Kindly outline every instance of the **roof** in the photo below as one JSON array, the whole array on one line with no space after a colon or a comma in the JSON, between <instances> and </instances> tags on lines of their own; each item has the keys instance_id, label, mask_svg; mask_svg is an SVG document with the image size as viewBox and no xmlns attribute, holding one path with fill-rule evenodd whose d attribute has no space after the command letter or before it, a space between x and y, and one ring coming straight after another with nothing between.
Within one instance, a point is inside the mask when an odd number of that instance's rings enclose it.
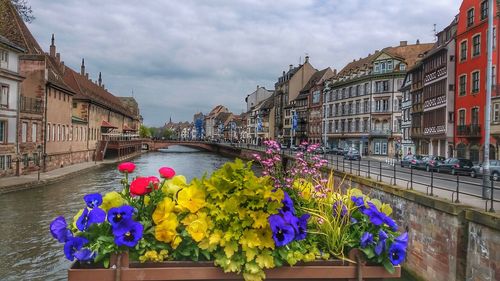
<instances>
[{"instance_id":1,"label":"roof","mask_svg":"<svg viewBox=\"0 0 500 281\"><path fill-rule=\"evenodd\" d=\"M9 0L0 0L0 34L12 43L23 49L26 54L31 55L39 55L44 57L47 63L48 77L48 82L73 95L73 92L69 86L64 83L63 79L62 68L60 63L56 61L56 59L46 54L35 39L17 12L15 8Z\"/></svg>"},{"instance_id":2,"label":"roof","mask_svg":"<svg viewBox=\"0 0 500 281\"><path fill-rule=\"evenodd\" d=\"M101 126L99 127L110 128L117 128L117 127L104 120L101 122Z\"/></svg>"},{"instance_id":3,"label":"roof","mask_svg":"<svg viewBox=\"0 0 500 281\"><path fill-rule=\"evenodd\" d=\"M135 129L131 128L126 124L124 124L122 130L123 131L138 131Z\"/></svg>"},{"instance_id":4,"label":"roof","mask_svg":"<svg viewBox=\"0 0 500 281\"><path fill-rule=\"evenodd\" d=\"M261 107L261 109L271 109L274 105L274 98L272 95L271 97L263 101L263 103Z\"/></svg>"},{"instance_id":5,"label":"roof","mask_svg":"<svg viewBox=\"0 0 500 281\"><path fill-rule=\"evenodd\" d=\"M422 44L418 44L408 45L392 47L387 47L380 51L376 50L374 54L369 54L367 57L356 60L348 64L339 72L338 76L344 76L348 75L352 72L355 72L361 69L366 69L372 66L373 61L379 56L384 53L399 59L403 61L407 64L407 68L411 68L422 56L434 46L434 43L428 43Z\"/></svg>"},{"instance_id":6,"label":"roof","mask_svg":"<svg viewBox=\"0 0 500 281\"><path fill-rule=\"evenodd\" d=\"M3 36L0 35L0 43L9 47L19 52L20 52L24 53L25 51L24 49L16 45Z\"/></svg>"},{"instance_id":7,"label":"roof","mask_svg":"<svg viewBox=\"0 0 500 281\"><path fill-rule=\"evenodd\" d=\"M0 0L0 34L5 37L14 44L24 49L27 53L32 54L43 54L43 50L30 32L22 19L17 12L15 8L12 4L10 0Z\"/></svg>"},{"instance_id":8,"label":"roof","mask_svg":"<svg viewBox=\"0 0 500 281\"><path fill-rule=\"evenodd\" d=\"M111 110L117 112L134 119L138 117L128 110L120 100L120 99L110 93L103 87L96 84L92 81L88 79L84 76L70 68L65 66L64 76L64 80L76 93L73 99L76 100L89 100L102 106L106 107Z\"/></svg>"},{"instance_id":9,"label":"roof","mask_svg":"<svg viewBox=\"0 0 500 281\"><path fill-rule=\"evenodd\" d=\"M329 67L320 71L316 71L302 89L301 92L304 91L308 91L321 79L330 68ZM299 95L300 97L300 94Z\"/></svg>"}]
</instances>

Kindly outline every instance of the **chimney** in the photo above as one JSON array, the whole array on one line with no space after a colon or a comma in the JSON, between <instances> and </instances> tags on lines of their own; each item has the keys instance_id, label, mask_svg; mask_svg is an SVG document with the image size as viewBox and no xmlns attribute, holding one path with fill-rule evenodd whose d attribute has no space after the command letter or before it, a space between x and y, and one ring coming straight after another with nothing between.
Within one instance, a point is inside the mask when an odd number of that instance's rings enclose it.
<instances>
[{"instance_id":1,"label":"chimney","mask_svg":"<svg viewBox=\"0 0 500 281\"><path fill-rule=\"evenodd\" d=\"M419 45L420 43L419 39L417 39L416 44Z\"/></svg>"},{"instance_id":2,"label":"chimney","mask_svg":"<svg viewBox=\"0 0 500 281\"><path fill-rule=\"evenodd\" d=\"M56 53L56 57L57 63L60 63L60 53Z\"/></svg>"},{"instance_id":3,"label":"chimney","mask_svg":"<svg viewBox=\"0 0 500 281\"><path fill-rule=\"evenodd\" d=\"M81 71L80 73L82 76L85 75L85 69L84 58L82 58Z\"/></svg>"},{"instance_id":4,"label":"chimney","mask_svg":"<svg viewBox=\"0 0 500 281\"><path fill-rule=\"evenodd\" d=\"M293 69L293 65L291 63L289 66L289 70L292 70Z\"/></svg>"},{"instance_id":5,"label":"chimney","mask_svg":"<svg viewBox=\"0 0 500 281\"><path fill-rule=\"evenodd\" d=\"M334 76L335 75L337 75L337 70L335 68L333 71Z\"/></svg>"},{"instance_id":6,"label":"chimney","mask_svg":"<svg viewBox=\"0 0 500 281\"><path fill-rule=\"evenodd\" d=\"M259 86L259 85L257 85L256 89L258 92Z\"/></svg>"},{"instance_id":7,"label":"chimney","mask_svg":"<svg viewBox=\"0 0 500 281\"><path fill-rule=\"evenodd\" d=\"M54 43L55 39L54 38L54 34L52 34L50 49L50 55L51 57L55 57L56 53L56 48Z\"/></svg>"},{"instance_id":8,"label":"chimney","mask_svg":"<svg viewBox=\"0 0 500 281\"><path fill-rule=\"evenodd\" d=\"M99 72L98 85L101 86L102 86L102 81L101 72Z\"/></svg>"},{"instance_id":9,"label":"chimney","mask_svg":"<svg viewBox=\"0 0 500 281\"><path fill-rule=\"evenodd\" d=\"M286 73L285 72L284 70L283 72L283 77L284 77Z\"/></svg>"},{"instance_id":10,"label":"chimney","mask_svg":"<svg viewBox=\"0 0 500 281\"><path fill-rule=\"evenodd\" d=\"M90 74L86 73L85 74L86 79L89 79L89 75Z\"/></svg>"},{"instance_id":11,"label":"chimney","mask_svg":"<svg viewBox=\"0 0 500 281\"><path fill-rule=\"evenodd\" d=\"M64 75L65 71L65 65L64 60L63 62L62 60L60 65L62 74Z\"/></svg>"},{"instance_id":12,"label":"chimney","mask_svg":"<svg viewBox=\"0 0 500 281\"><path fill-rule=\"evenodd\" d=\"M407 46L407 43L409 42L405 41L400 41L400 46L402 47Z\"/></svg>"},{"instance_id":13,"label":"chimney","mask_svg":"<svg viewBox=\"0 0 500 281\"><path fill-rule=\"evenodd\" d=\"M308 63L309 61L309 56L305 56L305 63Z\"/></svg>"}]
</instances>

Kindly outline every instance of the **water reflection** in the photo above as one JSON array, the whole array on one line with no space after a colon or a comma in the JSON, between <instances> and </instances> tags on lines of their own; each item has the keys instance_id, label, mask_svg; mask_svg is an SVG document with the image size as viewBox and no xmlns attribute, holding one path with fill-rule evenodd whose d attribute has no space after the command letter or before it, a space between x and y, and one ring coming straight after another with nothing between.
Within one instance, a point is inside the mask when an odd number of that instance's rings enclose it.
<instances>
[{"instance_id":1,"label":"water reflection","mask_svg":"<svg viewBox=\"0 0 500 281\"><path fill-rule=\"evenodd\" d=\"M84 206L83 196L89 193L98 192L102 193L121 189L119 182L121 175L116 169L116 165L109 165L80 176L32 190L26 190L0 195L0 232L2 236L0 240L0 280L10 281L19 280L67 280L67 269L71 263L65 259L63 252L63 246L51 237L48 228L51 221L58 215L63 215L68 220L72 220L72 216ZM201 177L205 172L209 173L223 165L229 159L218 155L206 152L189 153L197 150L178 146L169 148L165 153L149 153L134 159L137 169L133 176L142 175L158 175L158 168L162 166L169 166L174 168L178 174L184 174L189 181L194 177Z\"/></svg>"}]
</instances>

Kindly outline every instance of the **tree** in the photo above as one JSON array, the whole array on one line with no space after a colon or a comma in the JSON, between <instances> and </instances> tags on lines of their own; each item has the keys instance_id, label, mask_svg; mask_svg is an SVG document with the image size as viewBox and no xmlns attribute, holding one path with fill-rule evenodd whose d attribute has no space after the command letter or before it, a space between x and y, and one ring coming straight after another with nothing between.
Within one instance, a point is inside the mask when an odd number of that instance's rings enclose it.
<instances>
[{"instance_id":1,"label":"tree","mask_svg":"<svg viewBox=\"0 0 500 281\"><path fill-rule=\"evenodd\" d=\"M174 131L171 129L165 129L163 132L163 137L168 140L173 139L176 137L175 131Z\"/></svg>"},{"instance_id":2,"label":"tree","mask_svg":"<svg viewBox=\"0 0 500 281\"><path fill-rule=\"evenodd\" d=\"M151 132L149 128L143 125L141 125L139 129L139 136L142 138L147 138L151 137Z\"/></svg>"},{"instance_id":3,"label":"tree","mask_svg":"<svg viewBox=\"0 0 500 281\"><path fill-rule=\"evenodd\" d=\"M11 0L12 3L21 17L25 22L30 23L35 19L31 6L29 5L28 4L27 0Z\"/></svg>"}]
</instances>

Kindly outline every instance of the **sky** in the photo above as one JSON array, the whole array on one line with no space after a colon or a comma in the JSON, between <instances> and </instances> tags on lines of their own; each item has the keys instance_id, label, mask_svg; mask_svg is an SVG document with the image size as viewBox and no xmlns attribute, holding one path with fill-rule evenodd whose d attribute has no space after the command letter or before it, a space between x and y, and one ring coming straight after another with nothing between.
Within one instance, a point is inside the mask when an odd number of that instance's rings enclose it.
<instances>
[{"instance_id":1,"label":"sky","mask_svg":"<svg viewBox=\"0 0 500 281\"><path fill-rule=\"evenodd\" d=\"M218 104L226 105L236 115L246 110L245 97L254 91L258 85L271 89L283 71L304 61L304 56L309 55L311 64L319 70L329 67L340 70L349 62L389 46L396 46L402 41L427 43L434 42L434 23L437 31L447 26L459 11L461 0L227 0L170 0L166 1L108 0L27 0L36 18L28 27L45 50L49 49L51 34L54 32L57 50L66 64L79 72L81 61L85 57L86 70L94 81L100 71L107 89L116 96L132 96L138 101L145 126L161 126L171 118L173 122L192 121L194 112L207 113Z\"/></svg>"}]
</instances>

